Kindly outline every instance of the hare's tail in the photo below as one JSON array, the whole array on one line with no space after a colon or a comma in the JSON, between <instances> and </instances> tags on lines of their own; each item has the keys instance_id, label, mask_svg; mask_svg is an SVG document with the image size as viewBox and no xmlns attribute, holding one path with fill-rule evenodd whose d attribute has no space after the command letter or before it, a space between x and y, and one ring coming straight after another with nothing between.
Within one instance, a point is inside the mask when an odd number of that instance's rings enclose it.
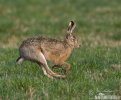
<instances>
[{"instance_id":1,"label":"hare's tail","mask_svg":"<svg viewBox=\"0 0 121 100\"><path fill-rule=\"evenodd\" d=\"M16 61L16 64L21 64L24 60L24 58L20 57L18 57Z\"/></svg>"}]
</instances>

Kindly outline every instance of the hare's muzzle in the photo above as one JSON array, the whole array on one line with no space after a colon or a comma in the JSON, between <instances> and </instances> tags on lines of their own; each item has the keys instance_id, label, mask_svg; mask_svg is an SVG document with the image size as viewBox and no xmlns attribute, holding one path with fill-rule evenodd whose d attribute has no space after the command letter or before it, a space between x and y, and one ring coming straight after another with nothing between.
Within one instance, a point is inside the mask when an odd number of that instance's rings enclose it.
<instances>
[{"instance_id":1,"label":"hare's muzzle","mask_svg":"<svg viewBox=\"0 0 121 100\"><path fill-rule=\"evenodd\" d=\"M82 45L78 45L77 48L78 48Z\"/></svg>"}]
</instances>

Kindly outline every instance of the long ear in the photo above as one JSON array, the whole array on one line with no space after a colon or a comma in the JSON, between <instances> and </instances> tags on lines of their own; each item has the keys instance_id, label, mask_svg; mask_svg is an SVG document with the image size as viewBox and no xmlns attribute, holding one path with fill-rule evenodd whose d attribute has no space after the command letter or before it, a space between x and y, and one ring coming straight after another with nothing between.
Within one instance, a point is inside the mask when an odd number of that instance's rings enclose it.
<instances>
[{"instance_id":1,"label":"long ear","mask_svg":"<svg viewBox=\"0 0 121 100\"><path fill-rule=\"evenodd\" d=\"M68 26L67 33L70 33L70 35L73 31L76 25L74 22L75 21L70 21Z\"/></svg>"}]
</instances>

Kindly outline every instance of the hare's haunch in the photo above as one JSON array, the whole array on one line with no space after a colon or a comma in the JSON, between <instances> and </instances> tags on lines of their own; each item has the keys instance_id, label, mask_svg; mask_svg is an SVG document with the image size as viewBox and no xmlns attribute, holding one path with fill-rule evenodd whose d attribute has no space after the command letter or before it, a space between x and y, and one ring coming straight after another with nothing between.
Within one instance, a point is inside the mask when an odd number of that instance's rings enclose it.
<instances>
[{"instance_id":1,"label":"hare's haunch","mask_svg":"<svg viewBox=\"0 0 121 100\"><path fill-rule=\"evenodd\" d=\"M48 67L47 60L52 62L54 64L53 68L57 67L58 68L62 66L63 65L65 65L66 69L66 74L69 71L70 67L70 65L69 64L65 62L68 58L72 52L74 48L78 48L79 46L79 44L76 38L72 33L76 25L75 24L73 21L70 21L70 22L67 29L67 33L64 38L63 40L58 40L45 37L38 37L30 38L24 41L23 42L20 47L19 50L20 56L17 60L17 63L20 64L25 60L29 60L35 62L40 66L41 66L42 69L44 74L45 75L50 78L56 77L59 78L65 78L65 75L60 75L54 72Z\"/></svg>"}]
</instances>

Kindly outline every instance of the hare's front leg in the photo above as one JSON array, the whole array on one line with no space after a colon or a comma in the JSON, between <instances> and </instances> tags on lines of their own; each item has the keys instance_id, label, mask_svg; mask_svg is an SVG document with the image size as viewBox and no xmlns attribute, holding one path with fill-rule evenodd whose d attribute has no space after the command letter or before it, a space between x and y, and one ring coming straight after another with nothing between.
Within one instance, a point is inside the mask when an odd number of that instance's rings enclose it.
<instances>
[{"instance_id":1,"label":"hare's front leg","mask_svg":"<svg viewBox=\"0 0 121 100\"><path fill-rule=\"evenodd\" d=\"M70 69L70 64L69 64L65 62L61 65L56 65L52 66L52 69L62 68L60 67L64 66L65 68L65 74L67 74Z\"/></svg>"},{"instance_id":2,"label":"hare's front leg","mask_svg":"<svg viewBox=\"0 0 121 100\"><path fill-rule=\"evenodd\" d=\"M65 70L65 74L67 74L69 72L70 68L70 64L69 64L65 62L64 64L66 68Z\"/></svg>"},{"instance_id":3,"label":"hare's front leg","mask_svg":"<svg viewBox=\"0 0 121 100\"><path fill-rule=\"evenodd\" d=\"M53 69L61 68L63 66L61 65L53 65L52 68Z\"/></svg>"}]
</instances>

